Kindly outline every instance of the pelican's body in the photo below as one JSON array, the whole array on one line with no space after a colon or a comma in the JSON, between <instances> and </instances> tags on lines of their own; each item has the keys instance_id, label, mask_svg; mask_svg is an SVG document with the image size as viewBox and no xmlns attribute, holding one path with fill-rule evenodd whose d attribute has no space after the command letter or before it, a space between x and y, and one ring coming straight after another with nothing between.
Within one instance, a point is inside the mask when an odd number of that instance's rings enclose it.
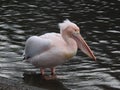
<instances>
[{"instance_id":1,"label":"pelican's body","mask_svg":"<svg viewBox=\"0 0 120 90\"><path fill-rule=\"evenodd\" d=\"M73 45L72 43L74 49L73 49L68 46L67 45L60 34L54 33L47 33L47 34L40 36L33 36L29 38L27 42L28 46L26 48L26 52L29 52L25 54L27 55L25 56L27 56L29 61L33 63L34 65L38 67L49 68L56 66L63 63L67 60L75 55L77 50L77 45L74 41L73 43Z\"/></svg>"},{"instance_id":2,"label":"pelican's body","mask_svg":"<svg viewBox=\"0 0 120 90\"><path fill-rule=\"evenodd\" d=\"M47 68L51 68L52 74L56 73L54 67L61 64L65 62L71 58L75 55L76 55L77 49L79 48L85 53L89 56L95 59L95 57L90 49L81 36L79 32L79 29L77 25L73 23L68 20L63 21L65 22L59 24L60 29L60 33L49 33L39 36L33 36L29 38L26 42L25 49L25 57L26 61L28 61L37 67L39 67L41 70L41 74L44 74L44 69Z\"/></svg>"}]
</instances>

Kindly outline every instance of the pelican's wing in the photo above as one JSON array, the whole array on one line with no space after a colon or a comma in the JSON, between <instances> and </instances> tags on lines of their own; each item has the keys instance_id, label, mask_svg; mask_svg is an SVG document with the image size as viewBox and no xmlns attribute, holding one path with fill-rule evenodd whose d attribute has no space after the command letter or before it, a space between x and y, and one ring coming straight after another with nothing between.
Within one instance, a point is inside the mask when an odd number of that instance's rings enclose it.
<instances>
[{"instance_id":1,"label":"pelican's wing","mask_svg":"<svg viewBox=\"0 0 120 90\"><path fill-rule=\"evenodd\" d=\"M42 38L38 36L33 36L29 38L28 39L26 42L25 46L25 50L24 54L25 58L26 59L30 58L34 56L42 53L50 48L51 44L51 40L44 38Z\"/></svg>"}]
</instances>

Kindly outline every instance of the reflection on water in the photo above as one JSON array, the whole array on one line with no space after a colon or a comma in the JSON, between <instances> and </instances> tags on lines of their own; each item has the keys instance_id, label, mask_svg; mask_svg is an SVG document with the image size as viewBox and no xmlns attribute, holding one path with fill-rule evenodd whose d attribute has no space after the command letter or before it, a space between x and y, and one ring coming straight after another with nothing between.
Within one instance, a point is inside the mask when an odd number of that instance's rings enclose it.
<instances>
[{"instance_id":1,"label":"reflection on water","mask_svg":"<svg viewBox=\"0 0 120 90\"><path fill-rule=\"evenodd\" d=\"M22 83L26 83L30 85L39 87L51 90L55 89L54 84L60 89L91 90L114 90L112 89L119 90L120 88L120 49L120 28L119 24L120 22L120 18L119 14L120 10L119 0L115 0L111 1L103 0L102 1L98 0L87 1L83 0L71 0L67 1L61 0L57 1L47 0L46 1L42 0L1 0L0 3L0 76L20 81ZM77 55L69 62L64 64L57 67L57 73L58 77L57 80L49 81L44 81L40 79L39 74L39 69L34 68L32 65L22 62L22 55L24 47L24 44L27 38L33 35L39 35L43 34L47 32L60 32L56 24L62 21L67 18L68 18L79 26L80 26L82 35L91 47L95 54L97 58L96 63L87 57L79 50ZM25 72L35 72L38 74L25 74ZM49 71L46 72L49 73Z\"/></svg>"}]
</instances>

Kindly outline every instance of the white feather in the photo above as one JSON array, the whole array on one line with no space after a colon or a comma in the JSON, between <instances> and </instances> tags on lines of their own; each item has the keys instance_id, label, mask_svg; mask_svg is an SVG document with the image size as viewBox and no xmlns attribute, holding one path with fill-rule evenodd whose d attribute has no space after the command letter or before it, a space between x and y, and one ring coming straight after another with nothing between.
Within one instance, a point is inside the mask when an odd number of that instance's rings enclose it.
<instances>
[{"instance_id":1,"label":"white feather","mask_svg":"<svg viewBox=\"0 0 120 90\"><path fill-rule=\"evenodd\" d=\"M63 47L65 43L61 35L56 33L49 33L39 36L33 36L27 39L29 40L26 41L25 50L25 57L26 61L30 62L31 63L37 67L51 67L56 66L60 64L61 64L66 61L66 57L63 56L66 50L67 49L62 49L62 45Z\"/></svg>"},{"instance_id":2,"label":"white feather","mask_svg":"<svg viewBox=\"0 0 120 90\"><path fill-rule=\"evenodd\" d=\"M25 56L26 60L28 58L34 57L34 56L39 54L47 50L48 48L49 50L50 44L51 41L49 39L45 39L41 38L38 36L34 36L30 37L26 42L25 51Z\"/></svg>"},{"instance_id":3,"label":"white feather","mask_svg":"<svg viewBox=\"0 0 120 90\"><path fill-rule=\"evenodd\" d=\"M64 23L59 23L58 25L60 29L60 33L61 32L67 28L69 26L77 27L77 25L69 20L67 19L62 22Z\"/></svg>"}]
</instances>

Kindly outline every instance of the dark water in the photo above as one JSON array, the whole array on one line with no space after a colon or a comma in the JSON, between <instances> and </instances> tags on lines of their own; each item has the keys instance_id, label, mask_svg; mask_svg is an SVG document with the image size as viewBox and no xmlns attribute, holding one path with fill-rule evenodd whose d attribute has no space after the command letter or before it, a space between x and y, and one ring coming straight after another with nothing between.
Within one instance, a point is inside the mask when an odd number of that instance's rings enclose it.
<instances>
[{"instance_id":1,"label":"dark water","mask_svg":"<svg viewBox=\"0 0 120 90\"><path fill-rule=\"evenodd\" d=\"M0 76L15 80L17 80L22 83L28 84L32 86L36 86L44 89L51 90L90 90L120 90L120 13L120 0L68 0L70 1L64 0L0 0ZM77 55L69 62L59 66L57 66L57 70L56 72L58 76L56 80L51 80L47 81L40 79L39 69L34 68L33 66L22 62L22 55L24 47L24 44L27 38L33 35L39 35L43 34L47 32L59 32L57 24L62 21L67 18L76 23L81 29L81 33L94 52L97 58L96 62L90 59L86 56L79 50ZM50 73L48 70L46 73Z\"/></svg>"}]
</instances>

